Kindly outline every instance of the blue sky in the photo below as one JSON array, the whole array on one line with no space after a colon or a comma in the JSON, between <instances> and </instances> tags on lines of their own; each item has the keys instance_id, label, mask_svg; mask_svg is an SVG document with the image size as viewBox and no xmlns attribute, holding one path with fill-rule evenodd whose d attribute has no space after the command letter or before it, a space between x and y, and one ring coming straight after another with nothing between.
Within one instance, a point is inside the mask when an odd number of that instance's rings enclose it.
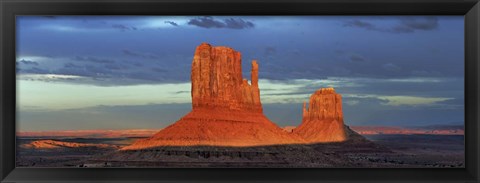
<instances>
[{"instance_id":1,"label":"blue sky","mask_svg":"<svg viewBox=\"0 0 480 183\"><path fill-rule=\"evenodd\" d=\"M20 131L51 130L149 128L162 128L174 122L190 110L190 68L195 47L204 41L216 46L229 46L241 52L244 78L249 78L251 59L258 59L261 97L266 115L280 126L297 125L301 122L302 103L317 89L323 87L334 87L343 97L345 123L349 125L386 125L403 126L441 124L463 124L464 112L464 24L462 16L239 16L189 16L22 16L17 18L17 90L18 126Z\"/></svg>"}]
</instances>

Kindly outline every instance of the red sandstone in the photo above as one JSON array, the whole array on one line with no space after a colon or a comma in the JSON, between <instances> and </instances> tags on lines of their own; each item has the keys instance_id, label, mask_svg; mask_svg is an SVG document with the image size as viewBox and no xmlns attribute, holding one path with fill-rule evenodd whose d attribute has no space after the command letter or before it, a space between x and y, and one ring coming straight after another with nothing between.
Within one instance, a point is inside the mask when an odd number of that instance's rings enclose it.
<instances>
[{"instance_id":1,"label":"red sandstone","mask_svg":"<svg viewBox=\"0 0 480 183\"><path fill-rule=\"evenodd\" d=\"M316 91L315 93L311 95L308 107L308 109L305 101L303 108L303 119L301 125L293 130L293 133L303 138L310 143L339 142L347 140L343 118L342 108L341 95L336 93L333 88L323 88Z\"/></svg>"}]
</instances>

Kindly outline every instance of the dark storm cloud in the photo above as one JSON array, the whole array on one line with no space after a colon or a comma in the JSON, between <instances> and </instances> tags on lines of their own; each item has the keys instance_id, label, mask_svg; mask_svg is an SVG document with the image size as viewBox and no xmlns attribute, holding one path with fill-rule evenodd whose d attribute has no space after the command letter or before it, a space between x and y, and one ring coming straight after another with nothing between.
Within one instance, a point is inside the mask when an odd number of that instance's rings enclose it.
<instances>
[{"instance_id":1,"label":"dark storm cloud","mask_svg":"<svg viewBox=\"0 0 480 183\"><path fill-rule=\"evenodd\" d=\"M58 69L51 72L55 74L68 75L73 75L91 78L107 78L112 77L112 70L115 70L125 68L118 65L113 64L99 65L80 65L73 63L65 63L63 67L63 68Z\"/></svg>"},{"instance_id":2,"label":"dark storm cloud","mask_svg":"<svg viewBox=\"0 0 480 183\"><path fill-rule=\"evenodd\" d=\"M254 26L254 24L252 22L246 21L242 19L238 18L227 18L229 19L225 19L224 21L226 25L226 28L237 29L253 28Z\"/></svg>"},{"instance_id":3,"label":"dark storm cloud","mask_svg":"<svg viewBox=\"0 0 480 183\"><path fill-rule=\"evenodd\" d=\"M130 56L143 58L150 59L159 59L159 56L155 54L140 52L130 50L126 49L123 49L122 52L124 54Z\"/></svg>"},{"instance_id":4,"label":"dark storm cloud","mask_svg":"<svg viewBox=\"0 0 480 183\"><path fill-rule=\"evenodd\" d=\"M407 18L402 18L401 23L398 25L392 28L393 33L394 32L401 33L409 33L413 32L417 30L424 30L424 31L437 29L439 25L438 22L438 18L436 17L426 17L422 18L406 17Z\"/></svg>"},{"instance_id":5,"label":"dark storm cloud","mask_svg":"<svg viewBox=\"0 0 480 183\"><path fill-rule=\"evenodd\" d=\"M360 55L356 54L351 54L353 55L350 55L349 59L351 60L349 61L356 62L362 62L366 61L366 58Z\"/></svg>"},{"instance_id":6,"label":"dark storm cloud","mask_svg":"<svg viewBox=\"0 0 480 183\"><path fill-rule=\"evenodd\" d=\"M393 53L383 53L369 49L364 50L358 49L350 49L332 50L327 52L320 49L310 52L302 51L300 55L295 55L288 52L282 51L277 50L276 57L267 56L266 53L274 54L273 48L263 47L260 53L260 58L258 59L260 70L260 77L266 79L280 80L297 79L321 79L327 77L357 77L380 78L395 78L421 76L424 77L438 77L463 76L463 68L462 64L452 64L451 60L461 59L463 57L457 56L446 59L450 56L440 58L438 54L425 54L421 51L416 51L407 53L403 50L398 50ZM409 59L404 55L417 55L416 58ZM250 68L248 62L241 67L244 68ZM449 67L444 66L449 65Z\"/></svg>"},{"instance_id":7,"label":"dark storm cloud","mask_svg":"<svg viewBox=\"0 0 480 183\"><path fill-rule=\"evenodd\" d=\"M343 26L352 27L363 28L363 29L383 32L398 33L412 33L418 30L427 31L433 30L437 29L439 25L437 17L432 17L429 16L425 17L401 17L397 24L391 27L382 27L366 21L362 20L355 20L347 21Z\"/></svg>"},{"instance_id":8,"label":"dark storm cloud","mask_svg":"<svg viewBox=\"0 0 480 183\"><path fill-rule=\"evenodd\" d=\"M33 68L24 69L22 68L17 71L20 71L20 73L38 74L50 74L51 72L49 70L37 67L33 67Z\"/></svg>"},{"instance_id":9,"label":"dark storm cloud","mask_svg":"<svg viewBox=\"0 0 480 183\"><path fill-rule=\"evenodd\" d=\"M73 59L73 60L85 62L100 63L100 64L104 63L102 64L109 63L114 63L115 61L113 60L101 58L88 56L75 56Z\"/></svg>"},{"instance_id":10,"label":"dark storm cloud","mask_svg":"<svg viewBox=\"0 0 480 183\"><path fill-rule=\"evenodd\" d=\"M23 60L19 61L19 63L27 65L31 65L38 66L39 64L38 63L33 61L21 59Z\"/></svg>"},{"instance_id":11,"label":"dark storm cloud","mask_svg":"<svg viewBox=\"0 0 480 183\"><path fill-rule=\"evenodd\" d=\"M17 73L22 74L50 74L57 75L80 76L71 81L75 84L86 84L100 86L120 86L144 84L177 83L188 82L189 78L190 67L182 65L171 65L161 62L154 62L147 60L137 59L133 61L120 59L116 61L112 58L92 56L76 56L72 58L54 58L50 60L44 58L40 67L31 63L26 64L16 61ZM28 80L55 81L65 82L70 81L59 77L36 77L27 75L22 78L28 78ZM148 54L137 55L137 56L151 58ZM162 57L163 59L176 61L174 58Z\"/></svg>"},{"instance_id":12,"label":"dark storm cloud","mask_svg":"<svg viewBox=\"0 0 480 183\"><path fill-rule=\"evenodd\" d=\"M78 65L66 64L64 67L50 72L51 74L68 75L80 76L84 78L79 78L71 82L79 84L84 84L100 86L111 86L134 85L142 84L165 83L172 83L179 82L174 79L165 79L165 76L159 74L155 74L159 72L140 70L129 70L127 66L121 65L113 65L109 64L103 65ZM51 81L58 81L55 77Z\"/></svg>"},{"instance_id":13,"label":"dark storm cloud","mask_svg":"<svg viewBox=\"0 0 480 183\"><path fill-rule=\"evenodd\" d=\"M227 25L221 21L213 19L215 18L209 17L198 17L200 18L191 19L188 23L189 25L193 25L204 28L223 28Z\"/></svg>"},{"instance_id":14,"label":"dark storm cloud","mask_svg":"<svg viewBox=\"0 0 480 183\"><path fill-rule=\"evenodd\" d=\"M151 68L166 68L177 78L189 78L190 59L176 57L175 54L193 56L194 46L200 42L207 41L216 46L223 45L233 47L241 52L244 60L242 66L245 76L249 75L250 62L246 60L258 59L260 67L260 77L264 79L284 80L295 79L321 79L327 77L361 77L388 78L418 76L442 76L463 75L463 69L460 64L451 65L451 61L461 57L445 55L427 53L420 48L405 50L430 40L423 40L405 45L385 46L385 42L404 40L396 35L382 35L382 39L375 39L379 35L374 32L365 32L346 29L347 33L338 32L339 36L322 37L293 34L289 31L284 31L280 34L271 30L282 30L277 28L267 29L254 29L247 31L238 31L227 28L227 24L234 28L232 21L227 17L184 17L186 22L193 22L213 28L223 28L224 34L209 32L200 36L195 34L202 30L185 27L162 29L156 28L150 32L146 30L131 32L132 36L125 37L122 33L112 30L109 26L115 24L138 26L144 26L150 19L140 21L130 18L121 21L111 18L105 19L88 19L92 23L96 22L107 21L103 26L107 26L108 30L91 33L97 34L110 41L91 43L99 37L74 37L75 42L84 42L80 46L87 48L99 48L89 50L106 57L82 57L78 60L89 60L103 64L114 64L102 66L114 70L125 72L131 72L142 69L154 72ZM425 17L403 18L393 17L386 20L389 26L401 25L416 30L420 29L425 30L433 27ZM311 25L322 25L323 29L334 25L325 25L320 21L313 22L297 25L296 21L286 19L285 24L287 29L293 24L295 29L307 30L311 29L315 31L316 27ZM350 26L354 26L372 29L377 27L366 18L359 18L350 22ZM130 59L135 60L127 63L131 71L123 70L115 65L124 59ZM53 53L41 44L29 49L38 50L46 50L38 54ZM57 46L54 50L61 52L67 50L68 57L72 57L68 47ZM234 17L234 20L244 20L239 22L247 22L251 17ZM335 57L333 50L342 50L345 54ZM125 46L139 40L142 43L130 48ZM35 41L45 44L55 39ZM337 42L341 42L346 39L345 45L335 46ZM265 20L252 18L257 24ZM161 24L172 19L160 19ZM72 20L59 19L66 22L70 25ZM168 41L168 45L159 45L163 41ZM297 40L295 44L290 44L289 40ZM63 45L58 39L55 45ZM443 29L434 33L442 34ZM322 42L314 41L318 37ZM447 50L439 46L438 50ZM444 65L453 66L445 69ZM402 50L395 53L391 50ZM364 40L368 37L368 45ZM153 63L147 59L156 60ZM63 34L70 32L57 32ZM399 56L405 57L400 60ZM88 54L94 56L96 53ZM433 59L436 64L432 64ZM181 77L177 75L186 75Z\"/></svg>"},{"instance_id":15,"label":"dark storm cloud","mask_svg":"<svg viewBox=\"0 0 480 183\"><path fill-rule=\"evenodd\" d=\"M166 70L158 68L153 68L149 71L150 70L140 70L132 69L124 64L117 63L113 63L90 65L80 65L72 63L66 63L62 68L52 71L53 74L69 75L82 76L86 80L81 82L94 85L130 85L134 84L155 83L162 83L166 81L165 77L162 73L168 72Z\"/></svg>"},{"instance_id":16,"label":"dark storm cloud","mask_svg":"<svg viewBox=\"0 0 480 183\"><path fill-rule=\"evenodd\" d=\"M204 28L218 28L239 29L243 29L252 28L255 26L252 22L244 20L240 18L229 18L221 20L210 17L206 16L208 17L200 17L189 20L188 24Z\"/></svg>"},{"instance_id":17,"label":"dark storm cloud","mask_svg":"<svg viewBox=\"0 0 480 183\"><path fill-rule=\"evenodd\" d=\"M163 23L169 24L173 26L177 26L179 25L175 22L171 21L166 21Z\"/></svg>"},{"instance_id":18,"label":"dark storm cloud","mask_svg":"<svg viewBox=\"0 0 480 183\"><path fill-rule=\"evenodd\" d=\"M113 28L123 31L137 30L137 28L133 26L124 25L122 24L113 24L112 27Z\"/></svg>"},{"instance_id":19,"label":"dark storm cloud","mask_svg":"<svg viewBox=\"0 0 480 183\"><path fill-rule=\"evenodd\" d=\"M359 20L351 20L353 21L349 21L344 24L344 26L350 27L354 27L363 28L369 30L377 30L376 26L368 22Z\"/></svg>"},{"instance_id":20,"label":"dark storm cloud","mask_svg":"<svg viewBox=\"0 0 480 183\"><path fill-rule=\"evenodd\" d=\"M73 75L85 77L96 78L107 78L112 76L112 72L111 70L101 66L102 65L77 65L68 63L64 65L64 67L54 71L51 72L55 74L68 75Z\"/></svg>"}]
</instances>

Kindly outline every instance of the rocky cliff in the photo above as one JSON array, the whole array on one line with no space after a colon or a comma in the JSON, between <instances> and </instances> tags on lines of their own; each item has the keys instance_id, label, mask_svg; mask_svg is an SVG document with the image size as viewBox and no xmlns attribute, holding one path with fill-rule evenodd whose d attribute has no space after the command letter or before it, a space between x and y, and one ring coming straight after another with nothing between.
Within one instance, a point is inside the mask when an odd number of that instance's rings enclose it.
<instances>
[{"instance_id":1,"label":"rocky cliff","mask_svg":"<svg viewBox=\"0 0 480 183\"><path fill-rule=\"evenodd\" d=\"M241 54L231 48L225 47L214 47L206 43L202 43L196 49L192 64L191 76L192 84L191 97L192 95L192 111L173 124L160 131L151 137L143 140L139 140L129 146L124 147L122 150L133 150L153 148L165 146L257 146L279 144L285 144L304 143L305 141L294 134L289 133L283 130L268 119L262 112L262 106L260 100L260 92L258 82L258 65L256 61L252 61L251 84L249 84L247 79L242 79Z\"/></svg>"},{"instance_id":2,"label":"rocky cliff","mask_svg":"<svg viewBox=\"0 0 480 183\"><path fill-rule=\"evenodd\" d=\"M251 84L249 84L247 79L242 79L241 54L231 48L225 47L213 47L207 43L203 43L196 48L192 64L191 77L192 86L191 91L193 110L200 109L226 109L261 113L262 109L258 85L258 65L256 61L252 61Z\"/></svg>"},{"instance_id":3,"label":"rocky cliff","mask_svg":"<svg viewBox=\"0 0 480 183\"><path fill-rule=\"evenodd\" d=\"M333 88L322 88L312 94L307 109L307 103L305 102L303 106L303 117L301 125L293 130L293 133L303 138L310 143L339 142L347 140L343 118L341 95L336 93Z\"/></svg>"}]
</instances>

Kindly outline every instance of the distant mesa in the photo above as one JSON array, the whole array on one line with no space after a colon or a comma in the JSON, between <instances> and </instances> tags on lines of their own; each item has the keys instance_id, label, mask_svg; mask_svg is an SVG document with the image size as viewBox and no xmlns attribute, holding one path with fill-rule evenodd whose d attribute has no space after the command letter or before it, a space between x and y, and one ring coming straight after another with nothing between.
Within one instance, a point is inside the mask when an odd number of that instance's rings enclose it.
<instances>
[{"instance_id":1,"label":"distant mesa","mask_svg":"<svg viewBox=\"0 0 480 183\"><path fill-rule=\"evenodd\" d=\"M464 135L464 126L460 125L433 125L429 126L417 126L405 127L383 126L352 126L351 128L357 132L362 135L370 135L387 134L391 135L406 134L429 135Z\"/></svg>"},{"instance_id":2,"label":"distant mesa","mask_svg":"<svg viewBox=\"0 0 480 183\"><path fill-rule=\"evenodd\" d=\"M347 140L343 118L341 95L335 92L334 88L321 88L311 95L308 107L306 102L304 102L303 109L303 119L301 125L293 130L293 133L303 138L310 143L339 142Z\"/></svg>"},{"instance_id":3,"label":"distant mesa","mask_svg":"<svg viewBox=\"0 0 480 183\"><path fill-rule=\"evenodd\" d=\"M128 137L126 138L139 137L149 137L156 133L160 129L127 129L123 130L71 130L49 131L29 131L17 132L17 136L24 137L31 137L36 138L40 137L45 138L55 138L55 139L68 137L69 138L75 137L84 138L123 138Z\"/></svg>"},{"instance_id":4,"label":"distant mesa","mask_svg":"<svg viewBox=\"0 0 480 183\"><path fill-rule=\"evenodd\" d=\"M192 64L191 77L191 81L192 111L187 114L178 121L155 134L150 138L138 140L131 145L122 148L122 150L132 150L159 147L160 146L259 146L279 144L285 144L306 143L303 139L293 134L286 132L268 119L263 113L260 97L260 92L258 84L258 65L256 61L252 61L251 80L251 85L247 79L242 78L241 58L241 54L231 48L221 46L214 47L207 43L203 43L196 48Z\"/></svg>"},{"instance_id":5,"label":"distant mesa","mask_svg":"<svg viewBox=\"0 0 480 183\"><path fill-rule=\"evenodd\" d=\"M118 146L106 144L101 144L85 143L69 142L54 140L37 140L26 144L23 144L19 147L29 149L50 149L71 148L93 148L110 149L114 149L118 148Z\"/></svg>"}]
</instances>

